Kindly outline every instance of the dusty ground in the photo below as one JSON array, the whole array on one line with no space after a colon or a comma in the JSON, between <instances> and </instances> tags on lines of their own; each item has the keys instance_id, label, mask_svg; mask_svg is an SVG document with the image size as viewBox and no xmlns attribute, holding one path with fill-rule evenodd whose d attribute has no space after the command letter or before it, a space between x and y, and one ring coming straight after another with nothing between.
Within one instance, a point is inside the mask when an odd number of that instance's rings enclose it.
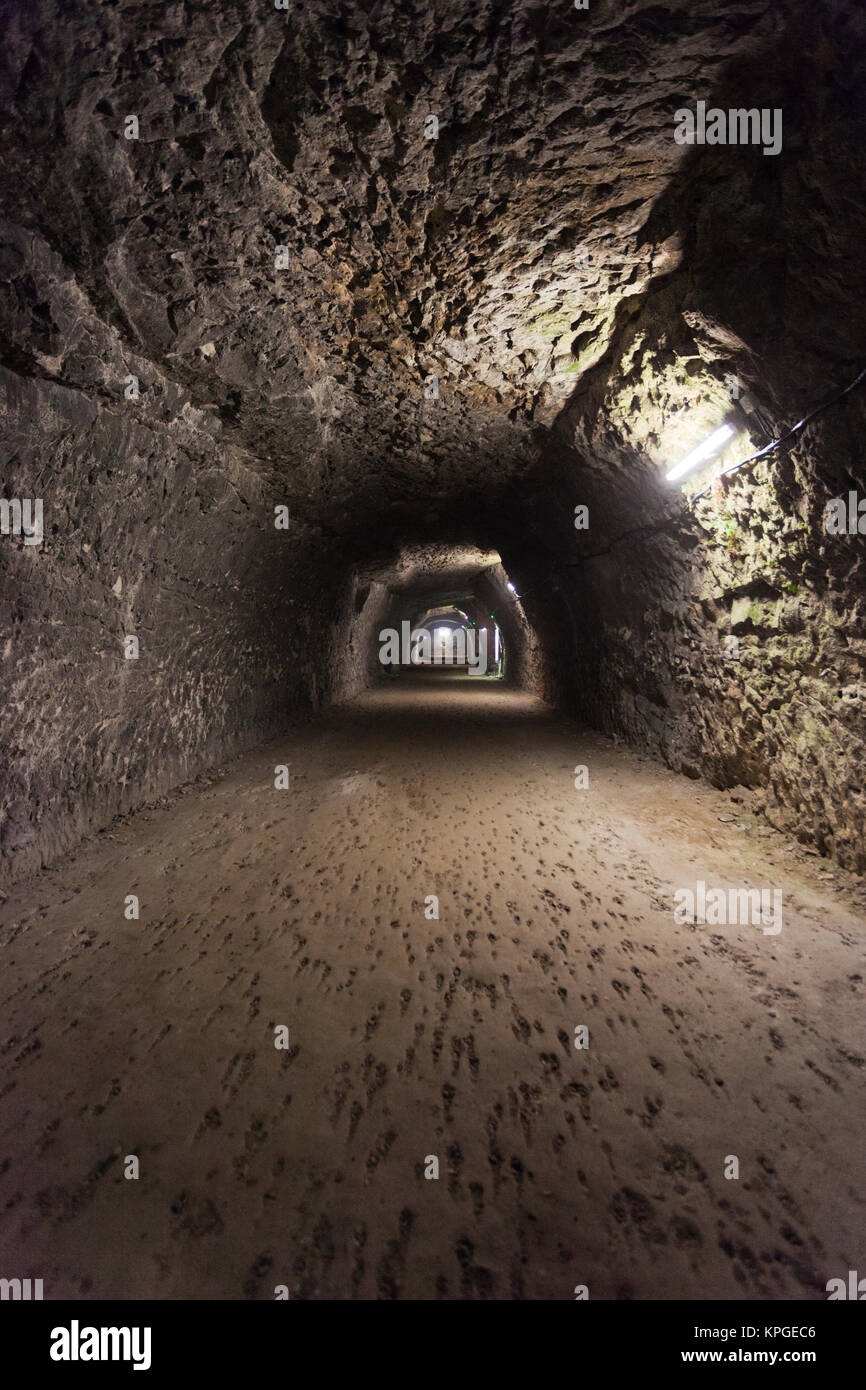
<instances>
[{"instance_id":1,"label":"dusty ground","mask_svg":"<svg viewBox=\"0 0 866 1390\"><path fill-rule=\"evenodd\" d=\"M821 1298L827 1279L864 1267L863 885L764 829L731 796L683 779L497 685L442 676L369 694L95 838L54 870L12 893L3 910L3 1050L0 1074L0 1275L42 1277L48 1297L273 1298L275 1284L288 1284L292 1298L569 1298L585 1283L591 1298ZM671 895L696 881L783 889L783 931L674 924ZM290 790L273 789L275 764L291 765ZM124 919L124 897L140 896L141 920ZM140 1180L123 1178L125 1155L140 1157ZM589 789L573 789L574 765L589 766ZM590 1050L574 1049L574 1027L589 1025ZM425 1156L439 1156L440 1180L424 1179ZM290 1051L274 1048L277 1024L289 1026ZM428 894L439 895L440 920L424 917ZM739 1181L722 1176L730 1154L739 1156Z\"/></svg>"}]
</instances>

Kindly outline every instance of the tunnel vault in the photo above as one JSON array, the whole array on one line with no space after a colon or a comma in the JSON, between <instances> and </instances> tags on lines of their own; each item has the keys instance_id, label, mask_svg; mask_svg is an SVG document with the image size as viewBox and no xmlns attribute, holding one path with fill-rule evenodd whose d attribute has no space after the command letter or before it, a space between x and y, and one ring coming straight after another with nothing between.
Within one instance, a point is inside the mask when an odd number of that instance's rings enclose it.
<instances>
[{"instance_id":1,"label":"tunnel vault","mask_svg":"<svg viewBox=\"0 0 866 1390\"><path fill-rule=\"evenodd\" d=\"M863 15L861 5L675 3L574 8L523 3L256 6L59 6L10 5L1 82L9 118L2 156L3 497L44 500L42 544L3 534L2 874L10 879L48 863L88 831L378 677L374 632L419 593L464 586L502 619L514 680L604 730L649 748L685 775L743 787L773 823L860 871L864 860L866 569L858 536L829 537L822 522L826 500L863 487L864 394L855 391L791 442L696 500L664 481L664 467L730 412L744 458L853 378L862 365L863 218L849 191L863 185ZM701 98L724 110L750 106L753 91L785 120L782 150L677 143L675 112Z\"/></svg>"}]
</instances>

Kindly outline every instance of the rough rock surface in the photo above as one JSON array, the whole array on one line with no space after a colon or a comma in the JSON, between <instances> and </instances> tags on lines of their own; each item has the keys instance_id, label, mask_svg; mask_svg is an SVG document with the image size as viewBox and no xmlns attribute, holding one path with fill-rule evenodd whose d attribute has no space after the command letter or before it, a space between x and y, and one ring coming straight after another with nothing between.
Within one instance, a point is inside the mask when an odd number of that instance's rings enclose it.
<instances>
[{"instance_id":1,"label":"rough rock surface","mask_svg":"<svg viewBox=\"0 0 866 1390\"><path fill-rule=\"evenodd\" d=\"M759 789L771 819L860 870L864 859L864 538L824 535L823 502L862 483L863 393L679 523L617 541L634 528L673 517L680 495L660 478L673 446L728 408L722 383L732 374L749 387L770 427L787 425L862 366L863 218L864 18L860 4L592 1L589 11L531 3L297 3L286 13L266 2L21 4L6 6L0 94L7 117L1 177L3 496L44 498L46 539L37 548L3 535L4 699L2 874L12 877L48 861L86 830L373 677L369 635L397 602L406 548L420 542L453 559L468 547L495 552L524 600L512 637L520 678L612 731L651 745L677 769ZM783 109L784 151L676 145L673 113L698 101ZM723 634L741 637L737 669L720 656ZM590 505L590 531L574 532L574 504ZM139 661L124 661L122 638L140 637ZM275 531L274 507L289 507L290 530Z\"/></svg>"}]
</instances>

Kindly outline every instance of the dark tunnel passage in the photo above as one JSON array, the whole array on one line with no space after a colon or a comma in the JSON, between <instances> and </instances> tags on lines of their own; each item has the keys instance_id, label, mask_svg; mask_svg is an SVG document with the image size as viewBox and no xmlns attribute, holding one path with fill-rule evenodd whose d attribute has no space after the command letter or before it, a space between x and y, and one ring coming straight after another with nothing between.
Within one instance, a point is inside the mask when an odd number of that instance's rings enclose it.
<instances>
[{"instance_id":1,"label":"dark tunnel passage","mask_svg":"<svg viewBox=\"0 0 866 1390\"><path fill-rule=\"evenodd\" d=\"M401 0L3 5L2 320L0 932L4 1045L0 1067L0 1276L43 1281L46 1299L823 1300L865 1257L863 930L866 919L866 369L864 233L866 15L856 0L548 4Z\"/></svg>"}]
</instances>

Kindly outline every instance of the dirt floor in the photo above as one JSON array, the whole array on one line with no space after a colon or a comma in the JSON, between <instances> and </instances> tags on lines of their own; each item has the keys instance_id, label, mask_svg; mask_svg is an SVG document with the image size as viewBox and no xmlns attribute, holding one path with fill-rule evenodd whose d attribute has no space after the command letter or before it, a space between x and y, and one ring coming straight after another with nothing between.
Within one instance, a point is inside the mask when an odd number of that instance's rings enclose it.
<instances>
[{"instance_id":1,"label":"dirt floor","mask_svg":"<svg viewBox=\"0 0 866 1390\"><path fill-rule=\"evenodd\" d=\"M43 1278L45 1298L271 1298L280 1284L295 1298L573 1299L580 1284L593 1299L826 1297L826 1280L864 1269L864 884L764 827L733 794L679 777L499 684L438 674L374 691L99 834L51 871L10 893L1 913L3 1056L0 1068L0 1275ZM754 925L711 927L673 921L673 892L696 884L781 888L784 926L775 936ZM274 789L275 765L290 765L290 789ZM140 897L140 920L125 919L126 895ZM574 789L575 765L588 766L589 787ZM139 1157L139 1180L125 1178L126 1155ZM589 1027L589 1049L575 1049L577 1026ZM274 1046L278 1025L289 1028L289 1049ZM739 1178L724 1177L730 1155L739 1158Z\"/></svg>"}]
</instances>

